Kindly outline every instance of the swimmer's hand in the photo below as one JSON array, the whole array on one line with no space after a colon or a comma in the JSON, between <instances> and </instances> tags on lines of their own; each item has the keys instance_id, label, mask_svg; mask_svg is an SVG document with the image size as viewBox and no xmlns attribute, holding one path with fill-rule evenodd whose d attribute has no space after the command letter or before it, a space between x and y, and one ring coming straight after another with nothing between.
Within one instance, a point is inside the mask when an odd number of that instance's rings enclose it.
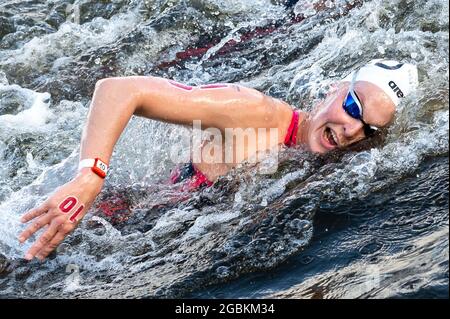
<instances>
[{"instance_id":1,"label":"swimmer's hand","mask_svg":"<svg viewBox=\"0 0 450 319\"><path fill-rule=\"evenodd\" d=\"M74 230L80 221L86 214L97 196L100 192L103 185L103 180L88 169L83 169L73 180L57 189L45 202L36 208L32 209L22 216L21 222L26 223L33 221L19 236L19 241L23 243L39 230L45 226L45 231L34 243L25 255L25 260L32 260L35 256L42 261L63 241L66 236Z\"/></svg>"}]
</instances>

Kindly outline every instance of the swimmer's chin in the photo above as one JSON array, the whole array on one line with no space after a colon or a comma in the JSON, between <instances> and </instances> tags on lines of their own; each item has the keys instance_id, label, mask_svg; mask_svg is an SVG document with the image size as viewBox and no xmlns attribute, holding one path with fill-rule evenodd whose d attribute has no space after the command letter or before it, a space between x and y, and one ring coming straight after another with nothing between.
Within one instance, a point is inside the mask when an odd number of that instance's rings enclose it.
<instances>
[{"instance_id":1,"label":"swimmer's chin","mask_svg":"<svg viewBox=\"0 0 450 319\"><path fill-rule=\"evenodd\" d=\"M305 150L311 153L319 155L323 155L331 152L337 149L339 148L337 147L327 148L320 145L315 145L313 146L309 145L305 145Z\"/></svg>"},{"instance_id":2,"label":"swimmer's chin","mask_svg":"<svg viewBox=\"0 0 450 319\"><path fill-rule=\"evenodd\" d=\"M319 155L321 154L325 154L330 151L318 146L313 146L306 144L304 144L302 145L304 150L310 153Z\"/></svg>"},{"instance_id":3,"label":"swimmer's chin","mask_svg":"<svg viewBox=\"0 0 450 319\"><path fill-rule=\"evenodd\" d=\"M333 150L326 150L320 149L322 150L310 150L311 153L319 155L323 155L328 153L332 151Z\"/></svg>"}]
</instances>

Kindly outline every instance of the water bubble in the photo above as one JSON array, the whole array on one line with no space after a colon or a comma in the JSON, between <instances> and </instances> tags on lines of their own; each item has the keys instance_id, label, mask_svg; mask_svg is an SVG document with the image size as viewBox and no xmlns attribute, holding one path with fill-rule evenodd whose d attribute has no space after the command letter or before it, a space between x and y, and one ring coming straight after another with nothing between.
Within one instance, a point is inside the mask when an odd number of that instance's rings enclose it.
<instances>
[{"instance_id":1,"label":"water bubble","mask_svg":"<svg viewBox=\"0 0 450 319\"><path fill-rule=\"evenodd\" d=\"M301 257L300 262L305 265L309 264L314 260L314 256L309 255L305 255Z\"/></svg>"},{"instance_id":2,"label":"water bubble","mask_svg":"<svg viewBox=\"0 0 450 319\"><path fill-rule=\"evenodd\" d=\"M376 253L380 251L383 247L384 246L383 243L375 241L373 241L366 244L359 249L359 252L363 255L371 255Z\"/></svg>"},{"instance_id":3,"label":"water bubble","mask_svg":"<svg viewBox=\"0 0 450 319\"><path fill-rule=\"evenodd\" d=\"M224 23L224 26L231 28L235 28L235 24L231 21L228 21Z\"/></svg>"},{"instance_id":4,"label":"water bubble","mask_svg":"<svg viewBox=\"0 0 450 319\"><path fill-rule=\"evenodd\" d=\"M7 85L9 84L8 80L6 76L6 74L4 74L4 73L0 71L0 85Z\"/></svg>"},{"instance_id":5,"label":"water bubble","mask_svg":"<svg viewBox=\"0 0 450 319\"><path fill-rule=\"evenodd\" d=\"M34 170L38 168L38 163L35 161L31 152L27 152L26 156L26 160L28 165L28 167L30 170Z\"/></svg>"},{"instance_id":6,"label":"water bubble","mask_svg":"<svg viewBox=\"0 0 450 319\"><path fill-rule=\"evenodd\" d=\"M216 269L216 271L217 277L221 278L225 278L229 276L230 276L231 273L229 268L225 266L221 266Z\"/></svg>"},{"instance_id":7,"label":"water bubble","mask_svg":"<svg viewBox=\"0 0 450 319\"><path fill-rule=\"evenodd\" d=\"M325 6L328 8L333 8L334 6L334 5L333 1L328 0L325 2Z\"/></svg>"},{"instance_id":8,"label":"water bubble","mask_svg":"<svg viewBox=\"0 0 450 319\"><path fill-rule=\"evenodd\" d=\"M67 255L71 253L72 252L72 248L70 244L66 243L63 243L59 245L56 250L58 254L62 254Z\"/></svg>"},{"instance_id":9,"label":"water bubble","mask_svg":"<svg viewBox=\"0 0 450 319\"><path fill-rule=\"evenodd\" d=\"M294 219L289 223L289 227L297 231L303 231L308 229L312 226L311 225L310 221L306 220L302 220L297 218L295 219Z\"/></svg>"},{"instance_id":10,"label":"water bubble","mask_svg":"<svg viewBox=\"0 0 450 319\"><path fill-rule=\"evenodd\" d=\"M266 207L268 204L267 198L263 198L263 199L260 204L262 207Z\"/></svg>"},{"instance_id":11,"label":"water bubble","mask_svg":"<svg viewBox=\"0 0 450 319\"><path fill-rule=\"evenodd\" d=\"M298 2L294 8L294 14L297 15L303 15L305 18L308 17L312 16L316 14L316 9L315 9L313 4L312 3L300 1L301 2Z\"/></svg>"}]
</instances>

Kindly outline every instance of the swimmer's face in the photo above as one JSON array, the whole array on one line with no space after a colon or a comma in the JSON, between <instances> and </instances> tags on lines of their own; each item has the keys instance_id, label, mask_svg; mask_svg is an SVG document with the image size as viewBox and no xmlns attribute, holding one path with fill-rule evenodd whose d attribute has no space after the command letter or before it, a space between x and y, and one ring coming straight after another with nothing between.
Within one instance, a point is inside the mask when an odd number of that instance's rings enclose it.
<instances>
[{"instance_id":1,"label":"swimmer's face","mask_svg":"<svg viewBox=\"0 0 450 319\"><path fill-rule=\"evenodd\" d=\"M311 112L308 123L306 142L312 152L324 153L337 148L343 148L359 141L365 138L363 123L359 120L352 117L344 110L342 104L347 95L350 86L350 82L342 82L333 91L329 93L326 99ZM386 127L393 119L395 112L395 105L385 93L375 85L371 83L359 81L355 83L354 89L358 96L362 104L363 110L363 119L365 123L375 126L379 128Z\"/></svg>"}]
</instances>

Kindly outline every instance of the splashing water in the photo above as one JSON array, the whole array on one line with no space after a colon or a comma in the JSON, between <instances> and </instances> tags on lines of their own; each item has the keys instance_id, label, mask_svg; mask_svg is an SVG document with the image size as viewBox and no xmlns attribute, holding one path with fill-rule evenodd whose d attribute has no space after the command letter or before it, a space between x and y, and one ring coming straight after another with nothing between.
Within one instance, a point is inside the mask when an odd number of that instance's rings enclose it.
<instances>
[{"instance_id":1,"label":"splashing water","mask_svg":"<svg viewBox=\"0 0 450 319\"><path fill-rule=\"evenodd\" d=\"M27 2L4 0L0 5L0 244L0 297L158 297L191 296L340 298L345 297L367 297L371 298L421 296L448 297L448 80L448 1L338 1L251 1L182 0L120 1L71 0ZM110 76L145 75L162 76L192 85L219 82L239 82L281 99L301 109L310 110L336 81L371 59L383 57L417 63L422 86L402 103L384 146L360 152L349 152L338 159L317 157L297 148L282 152L277 173L263 176L244 166L222 178L211 188L188 194L165 182L172 167L169 154L181 150L180 140L190 133L188 129L133 117L115 149L106 186L97 203L110 200L119 194L131 208L116 218L101 214L95 207L45 264L20 259L30 244L20 246L16 238L23 226L18 221L22 213L44 200L57 187L70 180L75 171L80 137L96 80ZM280 280L268 279L267 273L276 273Z\"/></svg>"}]
</instances>

